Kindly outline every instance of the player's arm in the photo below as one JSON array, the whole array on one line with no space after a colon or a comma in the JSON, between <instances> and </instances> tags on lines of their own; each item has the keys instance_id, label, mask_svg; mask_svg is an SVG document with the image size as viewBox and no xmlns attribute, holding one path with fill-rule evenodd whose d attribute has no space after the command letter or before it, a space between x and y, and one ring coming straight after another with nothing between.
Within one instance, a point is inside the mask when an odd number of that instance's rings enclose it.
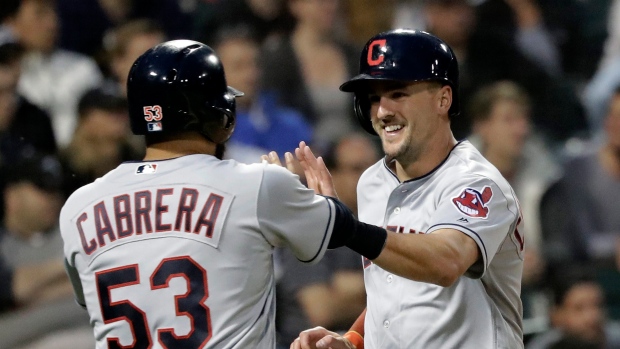
<instances>
[{"instance_id":1,"label":"player's arm","mask_svg":"<svg viewBox=\"0 0 620 349\"><path fill-rule=\"evenodd\" d=\"M397 275L418 281L431 283L446 287L451 285L461 276L476 262L481 258L478 246L472 238L458 230L452 229L441 229L429 234L401 234L388 232L385 247L377 258L372 261L380 267Z\"/></svg>"},{"instance_id":2,"label":"player's arm","mask_svg":"<svg viewBox=\"0 0 620 349\"><path fill-rule=\"evenodd\" d=\"M444 286L450 285L477 261L481 258L477 243L469 236L455 229L441 229L429 234L399 234L390 232L386 234L384 229L356 221L349 221L349 213L344 205L339 205L335 199L337 209L336 226L329 247L332 248L345 245L368 258L379 266L400 276L419 281L432 283ZM326 195L335 194L329 172L320 158L316 158L309 147L302 142L295 152L296 156L302 165L310 184L311 180L315 191ZM287 165L292 157L286 157Z\"/></svg>"},{"instance_id":3,"label":"player's arm","mask_svg":"<svg viewBox=\"0 0 620 349\"><path fill-rule=\"evenodd\" d=\"M388 232L384 229L358 221L346 206L334 198L333 202L336 209L336 217L334 229L328 247L332 248L346 246L366 257L382 268L397 275L414 280L436 284L444 287L449 286L478 260L480 256L477 244L467 235L455 229L440 229L430 234L400 234L392 232Z\"/></svg>"}]
</instances>

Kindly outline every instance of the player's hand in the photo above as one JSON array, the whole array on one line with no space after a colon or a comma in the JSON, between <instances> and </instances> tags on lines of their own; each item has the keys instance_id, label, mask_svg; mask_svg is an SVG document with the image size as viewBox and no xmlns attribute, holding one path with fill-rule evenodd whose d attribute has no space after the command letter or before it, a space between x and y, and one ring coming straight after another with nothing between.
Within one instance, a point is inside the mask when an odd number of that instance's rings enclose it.
<instances>
[{"instance_id":1,"label":"player's hand","mask_svg":"<svg viewBox=\"0 0 620 349\"><path fill-rule=\"evenodd\" d=\"M266 162L270 164L274 164L279 166L283 166L278 155L275 151L271 151L269 154L261 156L261 161ZM295 160L291 152L287 152L284 154L286 167L291 173L297 174L295 163Z\"/></svg>"},{"instance_id":2,"label":"player's hand","mask_svg":"<svg viewBox=\"0 0 620 349\"><path fill-rule=\"evenodd\" d=\"M310 148L306 143L302 141L299 147L295 149L295 154L304 172L308 187L314 190L318 194L338 198L332 179L332 177L323 160L322 157L316 157Z\"/></svg>"},{"instance_id":3,"label":"player's hand","mask_svg":"<svg viewBox=\"0 0 620 349\"><path fill-rule=\"evenodd\" d=\"M343 337L320 326L301 332L298 338L291 344L290 349L356 349L356 347Z\"/></svg>"}]
</instances>

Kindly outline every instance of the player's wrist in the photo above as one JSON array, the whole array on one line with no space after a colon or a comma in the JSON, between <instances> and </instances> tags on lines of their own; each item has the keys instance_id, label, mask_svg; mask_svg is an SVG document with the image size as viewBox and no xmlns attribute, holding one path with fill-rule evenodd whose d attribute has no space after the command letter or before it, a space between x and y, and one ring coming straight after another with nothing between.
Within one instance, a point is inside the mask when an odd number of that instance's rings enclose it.
<instances>
[{"instance_id":1,"label":"player's wrist","mask_svg":"<svg viewBox=\"0 0 620 349\"><path fill-rule=\"evenodd\" d=\"M336 213L335 222L331 237L328 246L329 249L345 246L367 258L373 260L379 256L385 245L387 238L387 231L382 228L361 222L353 214L343 203L336 199L330 198L334 205Z\"/></svg>"},{"instance_id":2,"label":"player's wrist","mask_svg":"<svg viewBox=\"0 0 620 349\"><path fill-rule=\"evenodd\" d=\"M354 232L345 245L354 251L371 260L376 259L381 253L385 246L387 239L387 231L383 228L357 221L356 222Z\"/></svg>"},{"instance_id":3,"label":"player's wrist","mask_svg":"<svg viewBox=\"0 0 620 349\"><path fill-rule=\"evenodd\" d=\"M364 340L362 335L356 331L352 330L351 330L346 333L342 336L356 349L364 349Z\"/></svg>"}]
</instances>

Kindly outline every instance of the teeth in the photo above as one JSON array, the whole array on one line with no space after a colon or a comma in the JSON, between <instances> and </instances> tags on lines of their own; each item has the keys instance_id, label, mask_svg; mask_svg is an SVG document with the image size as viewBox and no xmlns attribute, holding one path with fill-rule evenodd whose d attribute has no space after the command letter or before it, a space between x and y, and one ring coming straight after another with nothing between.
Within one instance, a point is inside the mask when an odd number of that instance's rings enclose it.
<instances>
[{"instance_id":1,"label":"teeth","mask_svg":"<svg viewBox=\"0 0 620 349\"><path fill-rule=\"evenodd\" d=\"M389 125L391 126L386 126L385 129L388 132L390 132L402 129L402 125Z\"/></svg>"}]
</instances>

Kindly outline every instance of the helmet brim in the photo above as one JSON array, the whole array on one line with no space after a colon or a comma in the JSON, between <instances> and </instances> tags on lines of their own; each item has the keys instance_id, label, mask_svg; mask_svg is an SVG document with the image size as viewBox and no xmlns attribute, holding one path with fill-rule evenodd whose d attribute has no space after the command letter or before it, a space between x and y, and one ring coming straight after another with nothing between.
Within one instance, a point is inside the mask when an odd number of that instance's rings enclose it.
<instances>
[{"instance_id":1,"label":"helmet brim","mask_svg":"<svg viewBox=\"0 0 620 349\"><path fill-rule=\"evenodd\" d=\"M227 90L229 95L233 97L239 97L244 96L244 92L238 90L230 86L227 86Z\"/></svg>"},{"instance_id":2,"label":"helmet brim","mask_svg":"<svg viewBox=\"0 0 620 349\"><path fill-rule=\"evenodd\" d=\"M392 81L399 80L389 76L374 76L367 74L360 74L342 84L339 89L344 92L357 92L367 90L367 86L370 82L377 81Z\"/></svg>"}]
</instances>

